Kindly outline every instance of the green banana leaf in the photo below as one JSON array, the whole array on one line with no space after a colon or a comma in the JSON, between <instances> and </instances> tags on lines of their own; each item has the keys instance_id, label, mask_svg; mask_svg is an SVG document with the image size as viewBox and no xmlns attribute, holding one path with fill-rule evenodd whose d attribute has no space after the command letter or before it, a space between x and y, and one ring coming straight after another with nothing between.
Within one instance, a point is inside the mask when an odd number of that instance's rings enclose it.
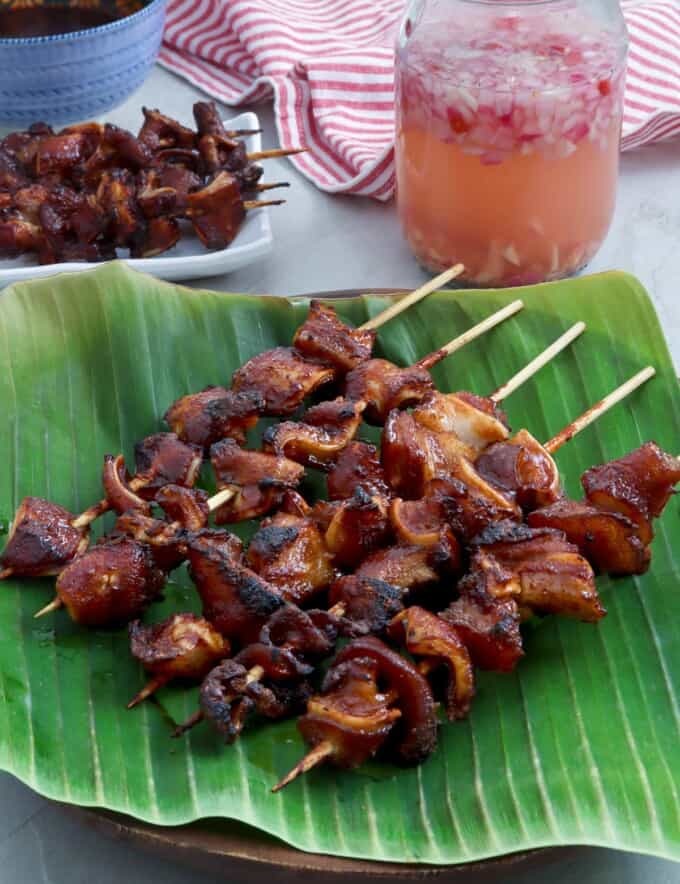
<instances>
[{"instance_id":1,"label":"green banana leaf","mask_svg":"<svg viewBox=\"0 0 680 884\"><path fill-rule=\"evenodd\" d=\"M452 864L550 844L604 845L680 859L680 577L674 552L680 544L678 505L673 500L657 527L651 570L641 578L598 581L609 615L597 626L549 618L526 628L524 660L513 675L482 674L469 721L442 726L439 750L417 770L375 762L351 773L319 768L275 797L268 790L304 751L293 721L252 728L235 746L225 748L207 725L196 728L185 740L171 740L168 716L179 721L195 709L197 690L171 686L159 692L159 701L127 712L124 704L144 683L144 674L128 654L126 632L79 629L62 611L36 622L31 615L53 596L53 581L8 581L0 585L0 765L46 796L82 805L97 805L169 826L205 817L233 817L306 850L382 860ZM169 285L115 263L87 272L14 285L0 296L0 398L4 417L0 441L0 519L6 525L24 494L44 495L77 512L100 497L99 475L104 453L122 451L131 459L134 441L159 429L163 412L178 395L229 380L232 371L252 354L288 341L306 313L307 301L210 293ZM610 273L522 289L526 310L433 369L439 389L490 392L579 318L589 323L586 334L506 402L510 421L544 439L647 363L655 365L659 375L563 448L557 456L569 493L578 494L581 471L594 463L619 456L651 437L671 452L680 445L680 395L667 349L650 301L638 281L622 273ZM405 365L442 344L507 302L507 291L437 292L379 331L379 352ZM159 620L173 610L197 609L195 594L185 572L175 573L164 602L149 609L147 620ZM338 302L340 315L357 324L386 306L378 296Z\"/></svg>"}]
</instances>

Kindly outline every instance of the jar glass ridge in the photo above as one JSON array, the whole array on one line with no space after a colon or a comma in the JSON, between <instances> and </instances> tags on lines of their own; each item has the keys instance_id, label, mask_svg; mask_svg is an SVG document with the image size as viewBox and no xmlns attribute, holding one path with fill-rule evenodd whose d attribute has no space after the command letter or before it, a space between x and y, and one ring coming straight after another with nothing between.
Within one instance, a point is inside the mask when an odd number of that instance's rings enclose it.
<instances>
[{"instance_id":1,"label":"jar glass ridge","mask_svg":"<svg viewBox=\"0 0 680 884\"><path fill-rule=\"evenodd\" d=\"M407 10L396 44L396 154L398 207L407 239L420 263L436 272L460 260L466 267L465 282L472 285L514 285L564 277L580 270L592 257L605 237L613 212L617 177L627 39L619 4L611 0L415 0Z\"/></svg>"}]
</instances>

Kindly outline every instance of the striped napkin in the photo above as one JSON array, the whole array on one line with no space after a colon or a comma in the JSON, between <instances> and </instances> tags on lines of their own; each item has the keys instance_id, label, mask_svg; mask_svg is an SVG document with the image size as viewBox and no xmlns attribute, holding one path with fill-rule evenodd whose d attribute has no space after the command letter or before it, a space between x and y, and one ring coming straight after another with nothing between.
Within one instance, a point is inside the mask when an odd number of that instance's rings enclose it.
<instances>
[{"instance_id":1,"label":"striped napkin","mask_svg":"<svg viewBox=\"0 0 680 884\"><path fill-rule=\"evenodd\" d=\"M317 187L332 193L351 193L386 200L393 196L395 183L393 156L393 47L405 0L170 0L160 63L227 105L238 105L273 99L280 144L285 147L305 146L309 150L290 159ZM680 0L621 0L630 36L622 146L624 150L680 135Z\"/></svg>"}]
</instances>

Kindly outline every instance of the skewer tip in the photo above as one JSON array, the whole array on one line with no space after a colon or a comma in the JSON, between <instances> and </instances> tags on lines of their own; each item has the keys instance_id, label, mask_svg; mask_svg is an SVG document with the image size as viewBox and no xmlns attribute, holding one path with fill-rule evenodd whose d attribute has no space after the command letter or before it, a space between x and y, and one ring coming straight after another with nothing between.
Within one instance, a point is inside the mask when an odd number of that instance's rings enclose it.
<instances>
[{"instance_id":1,"label":"skewer tip","mask_svg":"<svg viewBox=\"0 0 680 884\"><path fill-rule=\"evenodd\" d=\"M325 758L331 755L334 750L331 741L324 740L311 749L291 770L271 789L272 793L277 793L292 782L300 775L308 771L323 762Z\"/></svg>"},{"instance_id":2,"label":"skewer tip","mask_svg":"<svg viewBox=\"0 0 680 884\"><path fill-rule=\"evenodd\" d=\"M159 676L150 680L130 701L127 705L127 709L131 709L133 708L149 697L164 685L170 680L166 677Z\"/></svg>"},{"instance_id":3,"label":"skewer tip","mask_svg":"<svg viewBox=\"0 0 680 884\"><path fill-rule=\"evenodd\" d=\"M48 604L42 608L32 616L36 619L40 618L54 611L58 610L63 607L63 603L61 599L57 596Z\"/></svg>"},{"instance_id":4,"label":"skewer tip","mask_svg":"<svg viewBox=\"0 0 680 884\"><path fill-rule=\"evenodd\" d=\"M0 570L0 580L2 580L6 579L12 575L13 573L13 568L9 567L2 570Z\"/></svg>"},{"instance_id":5,"label":"skewer tip","mask_svg":"<svg viewBox=\"0 0 680 884\"><path fill-rule=\"evenodd\" d=\"M279 200L251 200L243 201L243 206L245 210L249 210L269 206L275 206L284 204L286 200L281 199Z\"/></svg>"},{"instance_id":6,"label":"skewer tip","mask_svg":"<svg viewBox=\"0 0 680 884\"><path fill-rule=\"evenodd\" d=\"M199 709L183 722L176 726L170 736L175 739L179 738L186 733L203 720L204 716L203 712Z\"/></svg>"}]
</instances>

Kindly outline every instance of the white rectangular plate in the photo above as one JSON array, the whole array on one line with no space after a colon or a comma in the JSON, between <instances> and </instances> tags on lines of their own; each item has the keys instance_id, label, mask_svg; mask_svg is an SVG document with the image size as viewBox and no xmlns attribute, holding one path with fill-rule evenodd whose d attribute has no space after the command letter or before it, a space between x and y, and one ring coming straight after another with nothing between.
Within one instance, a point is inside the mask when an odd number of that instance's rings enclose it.
<instances>
[{"instance_id":1,"label":"white rectangular plate","mask_svg":"<svg viewBox=\"0 0 680 884\"><path fill-rule=\"evenodd\" d=\"M132 268L151 273L161 279L179 281L223 274L251 263L269 252L272 247L272 233L267 207L247 213L245 220L233 242L225 249L214 251L207 250L192 231L188 230L173 248L156 257L139 259L126 258L127 250L120 250L118 256L126 261ZM62 272L91 269L98 264L84 262L67 262L41 266L31 254L10 259L0 259L0 288L17 281L47 276ZM224 121L225 129L259 129L259 121L256 113L248 112ZM261 137L259 133L244 138L248 152L261 151Z\"/></svg>"}]
</instances>

